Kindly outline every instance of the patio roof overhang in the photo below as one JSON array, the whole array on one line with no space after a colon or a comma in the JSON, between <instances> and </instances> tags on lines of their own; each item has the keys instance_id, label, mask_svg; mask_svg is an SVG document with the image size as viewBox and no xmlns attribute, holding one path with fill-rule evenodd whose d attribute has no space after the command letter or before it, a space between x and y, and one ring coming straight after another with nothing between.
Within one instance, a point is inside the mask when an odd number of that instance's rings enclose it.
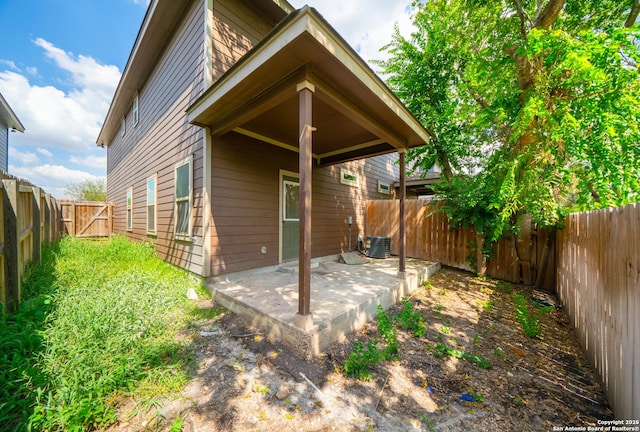
<instances>
[{"instance_id":1,"label":"patio roof overhang","mask_svg":"<svg viewBox=\"0 0 640 432\"><path fill-rule=\"evenodd\" d=\"M312 91L313 155L316 165L328 165L420 146L429 142L429 133L357 54L313 8L305 7L290 14L260 43L251 50L206 91L187 111L190 122L210 129L213 136L220 136L232 131L253 137L264 142L297 151L299 146L299 92L302 87Z\"/></svg>"},{"instance_id":2,"label":"patio roof overhang","mask_svg":"<svg viewBox=\"0 0 640 432\"><path fill-rule=\"evenodd\" d=\"M406 251L404 213L406 157L407 148L425 145L430 139L429 133L360 57L314 9L306 7L291 13L268 35L216 81L187 111L189 122L209 129L212 136L222 136L232 131L297 152L299 160L299 219L300 223L299 258L299 305L294 324L304 330L314 327L310 308L311 218L311 192L313 164L323 166L398 151L400 164L400 181L399 274L404 277Z\"/></svg>"}]
</instances>

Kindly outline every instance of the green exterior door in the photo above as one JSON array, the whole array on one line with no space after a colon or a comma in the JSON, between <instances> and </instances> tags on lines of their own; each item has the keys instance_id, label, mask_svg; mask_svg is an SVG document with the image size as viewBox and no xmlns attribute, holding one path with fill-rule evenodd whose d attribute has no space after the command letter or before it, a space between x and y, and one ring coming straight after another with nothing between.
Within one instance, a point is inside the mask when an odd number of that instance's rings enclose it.
<instances>
[{"instance_id":1,"label":"green exterior door","mask_svg":"<svg viewBox=\"0 0 640 432\"><path fill-rule=\"evenodd\" d=\"M297 259L299 255L299 180L293 177L283 176L282 187L282 261Z\"/></svg>"}]
</instances>

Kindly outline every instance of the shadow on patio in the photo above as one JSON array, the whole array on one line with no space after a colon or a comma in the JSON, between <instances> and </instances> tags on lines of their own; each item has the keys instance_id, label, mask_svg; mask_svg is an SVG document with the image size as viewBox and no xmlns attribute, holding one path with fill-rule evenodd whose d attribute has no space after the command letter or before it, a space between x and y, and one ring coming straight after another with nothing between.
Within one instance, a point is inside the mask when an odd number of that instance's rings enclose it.
<instances>
[{"instance_id":1,"label":"shadow on patio","mask_svg":"<svg viewBox=\"0 0 640 432\"><path fill-rule=\"evenodd\" d=\"M250 324L264 331L271 340L282 341L291 347L297 354L308 358L318 354L329 345L348 333L357 329L375 317L378 304L386 309L397 303L416 289L440 268L440 264L421 260L407 259L405 275L398 275L398 261L396 257L372 260L358 265L349 265L339 261L339 255L314 259L312 263L311 286L311 312L313 316L313 327L306 332L293 324L298 305L298 278L296 262L276 266L209 278L207 285L217 303L240 316Z\"/></svg>"}]
</instances>

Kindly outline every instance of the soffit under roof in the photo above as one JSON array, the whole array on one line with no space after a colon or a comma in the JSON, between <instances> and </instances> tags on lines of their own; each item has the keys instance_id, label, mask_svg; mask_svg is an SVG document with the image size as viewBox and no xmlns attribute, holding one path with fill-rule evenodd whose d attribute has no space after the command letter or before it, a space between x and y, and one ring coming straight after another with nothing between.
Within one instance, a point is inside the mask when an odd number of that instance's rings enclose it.
<instances>
[{"instance_id":1,"label":"soffit under roof","mask_svg":"<svg viewBox=\"0 0 640 432\"><path fill-rule=\"evenodd\" d=\"M0 123L6 125L6 128L22 132L24 132L25 128L2 95L0 92Z\"/></svg>"},{"instance_id":2,"label":"soffit under roof","mask_svg":"<svg viewBox=\"0 0 640 432\"><path fill-rule=\"evenodd\" d=\"M193 123L210 128L213 135L223 135L232 131L239 132L270 143L296 149L298 145L298 85L305 82L313 91L313 152L319 164L328 164L425 145L429 139L429 134L379 78L314 9L306 7L291 14L269 35L226 73L188 109L189 120Z\"/></svg>"}]
</instances>

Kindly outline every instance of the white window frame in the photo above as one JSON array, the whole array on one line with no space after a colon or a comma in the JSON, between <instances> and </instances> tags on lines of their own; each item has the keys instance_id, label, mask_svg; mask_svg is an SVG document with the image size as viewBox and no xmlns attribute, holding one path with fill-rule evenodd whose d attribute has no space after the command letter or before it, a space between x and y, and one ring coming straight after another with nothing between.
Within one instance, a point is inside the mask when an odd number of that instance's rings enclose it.
<instances>
[{"instance_id":1,"label":"white window frame","mask_svg":"<svg viewBox=\"0 0 640 432\"><path fill-rule=\"evenodd\" d=\"M157 174L155 174L147 179L146 186L146 193L147 197L146 206L146 230L147 234L151 235L155 235L157 231L157 223L158 225L157 216L157 197L158 187ZM153 218L154 220L153 229L150 229L149 224L149 208L152 204L154 206L153 211ZM154 194L153 199L153 204L150 203L149 190L149 185L152 180L154 184L154 188L153 190Z\"/></svg>"},{"instance_id":2,"label":"white window frame","mask_svg":"<svg viewBox=\"0 0 640 432\"><path fill-rule=\"evenodd\" d=\"M134 128L139 122L139 96L137 92L133 102L133 106L132 110L133 114L133 124Z\"/></svg>"},{"instance_id":3,"label":"white window frame","mask_svg":"<svg viewBox=\"0 0 640 432\"><path fill-rule=\"evenodd\" d=\"M123 117L121 122L120 133L121 131L121 136L124 137L126 133L126 117Z\"/></svg>"},{"instance_id":4,"label":"white window frame","mask_svg":"<svg viewBox=\"0 0 640 432\"><path fill-rule=\"evenodd\" d=\"M174 235L175 239L185 241L191 241L192 229L192 218L193 196L193 157L191 156L175 164L174 169ZM178 175L178 169L188 164L189 186L189 191L188 196L182 197L177 197ZM187 217L188 221L188 232L178 232L178 224L179 220L178 213L178 202L188 202L188 213Z\"/></svg>"},{"instance_id":5,"label":"white window frame","mask_svg":"<svg viewBox=\"0 0 640 432\"><path fill-rule=\"evenodd\" d=\"M127 209L126 218L127 216L126 223L126 231L133 231L133 187L129 187L127 190L126 201L126 211Z\"/></svg>"},{"instance_id":6,"label":"white window frame","mask_svg":"<svg viewBox=\"0 0 640 432\"><path fill-rule=\"evenodd\" d=\"M378 187L377 189L379 193L381 193L389 195L391 194L391 185L388 183L378 180Z\"/></svg>"},{"instance_id":7,"label":"white window frame","mask_svg":"<svg viewBox=\"0 0 640 432\"><path fill-rule=\"evenodd\" d=\"M340 168L340 183L351 186L356 187L360 186L359 185L359 176L355 173L352 171L348 170L344 168ZM349 177L353 177L355 179L347 178Z\"/></svg>"}]
</instances>

